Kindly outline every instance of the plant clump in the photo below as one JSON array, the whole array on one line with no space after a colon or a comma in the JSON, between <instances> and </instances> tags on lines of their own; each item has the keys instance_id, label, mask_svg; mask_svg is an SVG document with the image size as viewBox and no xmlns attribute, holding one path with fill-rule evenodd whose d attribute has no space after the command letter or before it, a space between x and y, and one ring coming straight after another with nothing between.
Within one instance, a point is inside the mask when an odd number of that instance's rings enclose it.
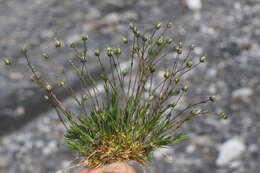
<instances>
[{"instance_id":1,"label":"plant clump","mask_svg":"<svg viewBox=\"0 0 260 173\"><path fill-rule=\"evenodd\" d=\"M56 110L60 120L66 128L65 138L68 147L78 152L82 157L79 165L94 167L99 167L116 162L133 160L142 164L146 163L150 158L151 153L158 148L166 146L171 146L176 143L187 139L186 136L178 132L184 123L196 117L204 115L215 115L226 120L227 116L225 113L217 113L202 109L198 106L214 101L215 97L211 96L201 101L178 108L180 101L189 90L190 87L183 76L206 61L206 56L202 56L195 58L191 56L194 46L186 48L183 43L168 36L169 31L172 27L172 23L164 24L156 24L149 32L145 33L138 30L135 24L130 23L129 26L132 38L122 37L123 46L127 47L129 51L124 51L118 46L108 46L105 51L97 50L90 54L87 47L88 35L83 35L81 41L81 48L75 43L71 43L70 48L74 51L75 58L71 59L67 59L67 62L75 72L79 79L80 84L84 91L79 97L66 85L66 81L60 80L56 82L58 87L69 91L71 96L76 102L82 113L78 116L68 108L64 106L55 93L56 88L43 79L40 75L40 70L35 68L31 62L26 48L22 48L21 52L24 56L27 62L29 68L33 74L31 79L47 92L44 98L50 102ZM95 80L88 67L88 59L95 58L101 70L98 80L101 80L104 96L100 95L100 87L97 86L97 80ZM159 82L156 78L156 73L160 68L160 64L168 59L171 62L164 69L163 76ZM129 63L129 68L122 68L120 57L128 57ZM54 39L54 47L60 49L64 44L60 40ZM11 65L11 61L7 58L3 58L3 62L7 65ZM49 60L49 56L45 53L43 57ZM108 64L103 61L106 57Z\"/></svg>"}]
</instances>

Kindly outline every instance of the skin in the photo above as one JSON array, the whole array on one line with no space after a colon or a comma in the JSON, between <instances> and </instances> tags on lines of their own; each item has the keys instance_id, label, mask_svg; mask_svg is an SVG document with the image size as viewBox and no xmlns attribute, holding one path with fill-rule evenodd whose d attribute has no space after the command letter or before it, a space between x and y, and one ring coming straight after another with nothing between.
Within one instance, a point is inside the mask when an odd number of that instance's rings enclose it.
<instances>
[{"instance_id":1,"label":"skin","mask_svg":"<svg viewBox=\"0 0 260 173\"><path fill-rule=\"evenodd\" d=\"M118 163L114 163L100 168L88 168L80 171L77 173L137 173L135 169L131 166L126 163L122 162L116 162Z\"/></svg>"}]
</instances>

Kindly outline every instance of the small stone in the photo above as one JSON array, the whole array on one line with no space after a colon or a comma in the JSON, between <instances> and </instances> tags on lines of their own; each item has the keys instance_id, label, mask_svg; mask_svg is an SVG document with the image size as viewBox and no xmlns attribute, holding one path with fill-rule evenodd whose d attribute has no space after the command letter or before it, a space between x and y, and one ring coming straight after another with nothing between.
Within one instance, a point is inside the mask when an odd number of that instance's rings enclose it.
<instances>
[{"instance_id":1,"label":"small stone","mask_svg":"<svg viewBox=\"0 0 260 173\"><path fill-rule=\"evenodd\" d=\"M11 78L9 79L15 80L19 80L23 78L24 76L22 73L18 72L11 72L9 76Z\"/></svg>"},{"instance_id":2,"label":"small stone","mask_svg":"<svg viewBox=\"0 0 260 173\"><path fill-rule=\"evenodd\" d=\"M191 144L187 146L186 149L187 154L188 153L192 153L196 151L196 146Z\"/></svg>"},{"instance_id":3,"label":"small stone","mask_svg":"<svg viewBox=\"0 0 260 173\"><path fill-rule=\"evenodd\" d=\"M190 9L194 11L197 11L201 9L202 7L202 5L201 0L185 0L185 2L184 2L186 6Z\"/></svg>"},{"instance_id":4,"label":"small stone","mask_svg":"<svg viewBox=\"0 0 260 173\"><path fill-rule=\"evenodd\" d=\"M216 161L216 164L219 166L225 166L229 164L233 161L239 158L241 155L246 149L246 147L243 141L240 139L236 137L227 141L219 147L219 153L218 157Z\"/></svg>"},{"instance_id":5,"label":"small stone","mask_svg":"<svg viewBox=\"0 0 260 173\"><path fill-rule=\"evenodd\" d=\"M15 113L19 116L26 114L25 113L25 108L23 106L19 106L15 109Z\"/></svg>"},{"instance_id":6,"label":"small stone","mask_svg":"<svg viewBox=\"0 0 260 173\"><path fill-rule=\"evenodd\" d=\"M153 156L157 159L161 159L168 155L172 154L172 152L173 152L171 148L167 147L168 148L160 148L156 150L153 152Z\"/></svg>"},{"instance_id":7,"label":"small stone","mask_svg":"<svg viewBox=\"0 0 260 173\"><path fill-rule=\"evenodd\" d=\"M249 97L253 95L253 90L251 88L247 87L243 88L241 88L236 90L232 92L232 98L234 99L241 100L245 102L249 102Z\"/></svg>"},{"instance_id":8,"label":"small stone","mask_svg":"<svg viewBox=\"0 0 260 173\"><path fill-rule=\"evenodd\" d=\"M0 168L6 168L9 164L10 160L6 157L0 157Z\"/></svg>"}]
</instances>

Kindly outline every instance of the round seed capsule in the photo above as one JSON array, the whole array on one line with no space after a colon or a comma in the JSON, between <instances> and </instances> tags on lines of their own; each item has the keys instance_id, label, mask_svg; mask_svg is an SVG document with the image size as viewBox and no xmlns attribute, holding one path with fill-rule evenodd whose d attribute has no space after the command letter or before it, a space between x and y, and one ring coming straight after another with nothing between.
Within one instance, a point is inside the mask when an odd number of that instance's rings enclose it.
<instances>
[{"instance_id":1,"label":"round seed capsule","mask_svg":"<svg viewBox=\"0 0 260 173\"><path fill-rule=\"evenodd\" d=\"M112 48L110 47L108 47L107 50L107 56L111 57L113 54L114 53Z\"/></svg>"},{"instance_id":2,"label":"round seed capsule","mask_svg":"<svg viewBox=\"0 0 260 173\"><path fill-rule=\"evenodd\" d=\"M70 48L75 48L76 46L76 44L75 43L71 43L70 46Z\"/></svg>"},{"instance_id":3,"label":"round seed capsule","mask_svg":"<svg viewBox=\"0 0 260 173\"><path fill-rule=\"evenodd\" d=\"M201 56L199 60L202 64L203 63L206 61L206 56Z\"/></svg>"},{"instance_id":4,"label":"round seed capsule","mask_svg":"<svg viewBox=\"0 0 260 173\"><path fill-rule=\"evenodd\" d=\"M197 114L200 112L198 109L193 109L192 108L191 113L196 115Z\"/></svg>"},{"instance_id":5,"label":"round seed capsule","mask_svg":"<svg viewBox=\"0 0 260 173\"><path fill-rule=\"evenodd\" d=\"M173 26L172 22L170 22L165 26L169 29L172 28L172 24Z\"/></svg>"},{"instance_id":6,"label":"round seed capsule","mask_svg":"<svg viewBox=\"0 0 260 173\"><path fill-rule=\"evenodd\" d=\"M88 40L88 35L83 35L82 38L83 42L84 41Z\"/></svg>"},{"instance_id":7,"label":"round seed capsule","mask_svg":"<svg viewBox=\"0 0 260 173\"><path fill-rule=\"evenodd\" d=\"M51 91L52 90L52 86L48 84L45 86L45 87L47 91Z\"/></svg>"},{"instance_id":8,"label":"round seed capsule","mask_svg":"<svg viewBox=\"0 0 260 173\"><path fill-rule=\"evenodd\" d=\"M188 89L188 85L184 85L182 88L182 91L187 92L189 88Z\"/></svg>"},{"instance_id":9,"label":"round seed capsule","mask_svg":"<svg viewBox=\"0 0 260 173\"><path fill-rule=\"evenodd\" d=\"M49 96L45 95L44 96L43 98L46 100L49 100Z\"/></svg>"},{"instance_id":10,"label":"round seed capsule","mask_svg":"<svg viewBox=\"0 0 260 173\"><path fill-rule=\"evenodd\" d=\"M23 54L26 54L28 50L26 49L28 48L21 48L20 52Z\"/></svg>"},{"instance_id":11,"label":"round seed capsule","mask_svg":"<svg viewBox=\"0 0 260 173\"><path fill-rule=\"evenodd\" d=\"M122 40L123 43L126 44L128 43L128 38L127 37L123 37Z\"/></svg>"},{"instance_id":12,"label":"round seed capsule","mask_svg":"<svg viewBox=\"0 0 260 173\"><path fill-rule=\"evenodd\" d=\"M100 56L100 51L99 50L95 50L94 55L96 56Z\"/></svg>"},{"instance_id":13,"label":"round seed capsule","mask_svg":"<svg viewBox=\"0 0 260 173\"><path fill-rule=\"evenodd\" d=\"M115 55L119 56L121 54L121 50L118 46L118 48L115 48L114 51Z\"/></svg>"},{"instance_id":14,"label":"round seed capsule","mask_svg":"<svg viewBox=\"0 0 260 173\"><path fill-rule=\"evenodd\" d=\"M63 81L59 81L58 84L61 88L64 88L65 84L65 82Z\"/></svg>"},{"instance_id":15,"label":"round seed capsule","mask_svg":"<svg viewBox=\"0 0 260 173\"><path fill-rule=\"evenodd\" d=\"M219 117L225 119L229 118L228 117L227 114L223 113L219 113L218 116Z\"/></svg>"},{"instance_id":16,"label":"round seed capsule","mask_svg":"<svg viewBox=\"0 0 260 173\"><path fill-rule=\"evenodd\" d=\"M159 23L155 25L155 27L158 31L161 27L161 23Z\"/></svg>"},{"instance_id":17,"label":"round seed capsule","mask_svg":"<svg viewBox=\"0 0 260 173\"><path fill-rule=\"evenodd\" d=\"M186 64L186 67L191 68L193 64L193 62L192 61L188 61Z\"/></svg>"},{"instance_id":18,"label":"round seed capsule","mask_svg":"<svg viewBox=\"0 0 260 173\"><path fill-rule=\"evenodd\" d=\"M59 40L55 40L54 43L55 47L60 48L62 46L62 42Z\"/></svg>"},{"instance_id":19,"label":"round seed capsule","mask_svg":"<svg viewBox=\"0 0 260 173\"><path fill-rule=\"evenodd\" d=\"M7 58L3 58L3 61L5 65L11 65L11 61Z\"/></svg>"}]
</instances>

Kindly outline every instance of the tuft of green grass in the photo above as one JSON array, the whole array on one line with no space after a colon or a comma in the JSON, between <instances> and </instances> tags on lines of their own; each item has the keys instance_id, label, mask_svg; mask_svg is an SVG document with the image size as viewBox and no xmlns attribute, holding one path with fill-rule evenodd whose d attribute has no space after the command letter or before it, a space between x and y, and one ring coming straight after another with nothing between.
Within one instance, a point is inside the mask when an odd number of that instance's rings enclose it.
<instances>
[{"instance_id":1,"label":"tuft of green grass","mask_svg":"<svg viewBox=\"0 0 260 173\"><path fill-rule=\"evenodd\" d=\"M60 119L66 128L65 138L68 147L78 152L82 157L80 164L84 166L98 167L115 162L133 160L143 164L149 161L151 153L158 148L166 146L171 146L176 143L188 139L185 135L177 132L184 123L196 117L203 115L215 115L226 120L227 116L225 113L216 113L202 109L198 106L214 101L215 97L211 96L203 100L193 104L186 105L180 110L181 99L188 92L190 87L185 80L184 76L190 71L206 61L205 55L195 58L191 56L194 47L185 47L182 43L168 36L172 27L172 23L164 24L158 23L148 32L144 33L138 30L135 24L130 23L129 26L132 38L122 37L122 45L127 47L128 51L124 52L119 46L108 46L105 51L95 50L93 55L90 55L87 48L88 36L83 34L81 41L81 46L75 43L71 43L70 48L74 51L75 59L67 59L67 62L75 72L79 79L80 84L84 91L79 97L67 86L65 81L61 80L56 82L58 87L69 91L70 95L76 102L81 110L82 114L78 116L62 104L55 94L54 87L52 86L40 76L40 72L31 64L27 48L22 48L21 50L33 75L31 79L42 88L46 90L46 95L43 97L50 102L55 108ZM88 64L89 58L95 58L100 67L101 71L99 77L102 82L102 88L104 92L104 97L100 97L100 87L97 86L97 82L89 71ZM164 70L162 78L159 82L156 76L161 64L167 60L168 65ZM119 62L121 56L127 56L129 61L129 68L124 70ZM63 47L62 41L55 39L54 46L58 49ZM7 66L11 64L10 59L4 58L3 61ZM44 59L49 59L48 54L43 54ZM104 63L104 58L108 58L108 65ZM89 110L86 105L90 105Z\"/></svg>"}]
</instances>

